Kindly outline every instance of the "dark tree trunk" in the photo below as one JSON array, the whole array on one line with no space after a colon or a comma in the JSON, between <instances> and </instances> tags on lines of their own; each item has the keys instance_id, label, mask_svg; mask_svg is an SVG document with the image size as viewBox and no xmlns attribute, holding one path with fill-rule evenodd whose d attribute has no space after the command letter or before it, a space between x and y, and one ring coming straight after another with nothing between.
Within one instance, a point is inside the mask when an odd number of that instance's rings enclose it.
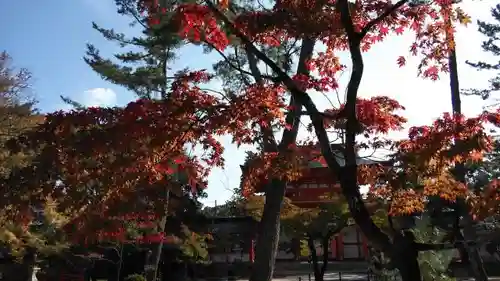
<instances>
[{"instance_id":1,"label":"dark tree trunk","mask_svg":"<svg viewBox=\"0 0 500 281\"><path fill-rule=\"evenodd\" d=\"M280 229L280 214L286 186L286 183L278 180L273 180L267 188L266 197L262 218L258 226L258 230L256 242L255 259L249 281L271 281L274 269L274 263L278 248Z\"/></svg>"},{"instance_id":2,"label":"dark tree trunk","mask_svg":"<svg viewBox=\"0 0 500 281\"><path fill-rule=\"evenodd\" d=\"M462 114L460 91L458 72L456 51L455 46L453 46L448 57L450 74L450 81L451 99L452 109L454 114ZM461 252L467 252L467 257L471 267L471 269L476 281L487 281L488 277L484 268L482 260L478 249L465 245L465 250ZM464 238L469 241L475 241L477 238L476 232L473 226L473 220L470 213L468 211L469 208L460 208L467 211L462 214L464 218ZM465 179L466 171L464 163L458 163L455 167L455 176L457 180L463 183L466 183ZM447 41L454 45L455 39L453 33L447 33ZM451 22L446 23L451 26ZM458 132L461 128L456 128Z\"/></svg>"},{"instance_id":3,"label":"dark tree trunk","mask_svg":"<svg viewBox=\"0 0 500 281\"><path fill-rule=\"evenodd\" d=\"M318 257L316 252L316 248L314 242L314 240L310 235L307 239L308 247L310 252L313 268L315 281L323 281L323 275L319 265Z\"/></svg>"},{"instance_id":4,"label":"dark tree trunk","mask_svg":"<svg viewBox=\"0 0 500 281\"><path fill-rule=\"evenodd\" d=\"M469 260L471 270L474 276L476 281L487 281L488 277L481 257L478 248L465 245L465 249ZM470 214L466 214L464 217L464 240L469 241L476 241L477 237Z\"/></svg>"},{"instance_id":5,"label":"dark tree trunk","mask_svg":"<svg viewBox=\"0 0 500 281\"><path fill-rule=\"evenodd\" d=\"M402 279L402 281L422 281L422 278L420 273L420 269L418 263L417 257L413 256L401 256L398 258L402 260L402 261L399 266L397 266L398 269Z\"/></svg>"},{"instance_id":6,"label":"dark tree trunk","mask_svg":"<svg viewBox=\"0 0 500 281\"><path fill-rule=\"evenodd\" d=\"M34 268L36 264L37 257L36 250L31 248L28 248L27 253L24 255L23 260L21 266L22 271L17 273L22 276L21 280L26 281L31 281L34 272Z\"/></svg>"},{"instance_id":7,"label":"dark tree trunk","mask_svg":"<svg viewBox=\"0 0 500 281\"><path fill-rule=\"evenodd\" d=\"M392 266L398 269L403 281L422 281L420 269L418 262L418 250L414 235L411 231L405 230L406 231L401 231L395 234L393 241L393 247L391 257L391 262Z\"/></svg>"},{"instance_id":8,"label":"dark tree trunk","mask_svg":"<svg viewBox=\"0 0 500 281\"><path fill-rule=\"evenodd\" d=\"M329 233L327 236L322 239L322 243L323 257L322 262L323 262L320 272L323 279L326 272L328 264L329 252L329 245L331 236Z\"/></svg>"}]
</instances>

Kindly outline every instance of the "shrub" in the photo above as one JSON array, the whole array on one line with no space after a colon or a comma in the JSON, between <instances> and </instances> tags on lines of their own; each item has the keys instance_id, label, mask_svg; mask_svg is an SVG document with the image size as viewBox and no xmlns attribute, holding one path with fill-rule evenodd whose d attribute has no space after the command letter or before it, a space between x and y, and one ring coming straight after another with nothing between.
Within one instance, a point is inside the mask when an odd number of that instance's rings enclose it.
<instances>
[{"instance_id":1,"label":"shrub","mask_svg":"<svg viewBox=\"0 0 500 281\"><path fill-rule=\"evenodd\" d=\"M123 280L128 281L146 281L145 277L139 274L131 274L133 275L129 275Z\"/></svg>"}]
</instances>

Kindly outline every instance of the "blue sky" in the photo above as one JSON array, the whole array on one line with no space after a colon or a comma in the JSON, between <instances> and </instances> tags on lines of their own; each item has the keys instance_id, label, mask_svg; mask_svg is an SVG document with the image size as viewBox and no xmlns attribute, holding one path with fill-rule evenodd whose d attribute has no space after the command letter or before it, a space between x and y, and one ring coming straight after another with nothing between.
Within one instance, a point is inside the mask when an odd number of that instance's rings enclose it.
<instances>
[{"instance_id":1,"label":"blue sky","mask_svg":"<svg viewBox=\"0 0 500 281\"><path fill-rule=\"evenodd\" d=\"M40 101L38 106L44 113L59 109L65 106L59 98L60 95L68 96L87 105L105 105L124 104L133 99L134 95L120 87L105 82L86 65L82 58L84 54L86 42L97 46L104 55L110 55L120 48L116 45L107 41L90 27L93 20L103 27L114 28L118 31L130 32L129 20L116 14L113 0L73 0L69 1L57 0L31 1L5 0L0 2L0 50L6 50L13 58L16 66L28 68L34 75L34 91ZM394 36L365 54L365 74L360 91L360 96L386 95L396 98L407 107L405 116L409 118L411 124L425 124L450 108L448 78L443 76L438 82L425 81L416 77L415 60L410 60L407 68L399 69L396 64L396 60L399 55L406 55L412 34L401 36ZM230 144L230 137L221 137L226 149L227 163L225 169L217 169L210 175L207 204L213 204L216 199L220 204L231 195L230 190L239 184L240 171L239 166L243 160L245 147L240 150ZM474 70L464 64L465 59L473 60L489 58L480 50L480 42L483 38L473 25L466 28L458 28L457 41L461 87L471 87L484 86L489 76ZM175 68L208 68L217 57L202 55L198 48L191 47L182 50ZM471 1L463 5L464 9L472 15L474 23L477 18L488 19L491 2L485 1ZM471 114L480 111L484 103L476 98L464 98L464 111ZM318 95L313 98L322 107L326 107L327 100ZM341 80L341 87L345 87L347 74ZM405 133L397 133L395 137L402 137ZM341 57L348 61L348 56L345 54Z\"/></svg>"}]
</instances>

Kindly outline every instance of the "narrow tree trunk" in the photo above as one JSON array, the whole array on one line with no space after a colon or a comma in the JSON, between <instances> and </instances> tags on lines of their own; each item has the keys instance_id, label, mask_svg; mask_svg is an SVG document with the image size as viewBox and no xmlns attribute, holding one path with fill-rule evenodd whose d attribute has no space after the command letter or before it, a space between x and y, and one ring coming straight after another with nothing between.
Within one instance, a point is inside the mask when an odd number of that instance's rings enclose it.
<instances>
[{"instance_id":1,"label":"narrow tree trunk","mask_svg":"<svg viewBox=\"0 0 500 281\"><path fill-rule=\"evenodd\" d=\"M458 74L457 59L455 46L454 33L447 33L447 40L452 46L448 59L449 63L450 77L450 85L452 109L454 114L462 114L460 91ZM474 247L470 247L465 244L465 247L471 268L472 274L473 272L476 281L487 281L488 277L484 268L482 260L478 249ZM464 237L466 241L475 241L477 238L476 232L473 225L473 220L469 212L468 213L469 208L459 208L466 211L463 215L464 223ZM460 182L465 183L465 177L466 171L463 163L458 163L455 168L455 176ZM451 21L446 24L452 25ZM460 128L456 129L460 131Z\"/></svg>"},{"instance_id":2,"label":"narrow tree trunk","mask_svg":"<svg viewBox=\"0 0 500 281\"><path fill-rule=\"evenodd\" d=\"M150 253L147 256L145 264L145 275L146 281L156 281L157 276L158 272L158 267L161 257L162 250L163 246L163 240L158 241L160 242L155 243L151 243ZM168 215L170 198L170 190L166 190L166 202L164 212L158 223L156 231L158 233L165 233L166 224Z\"/></svg>"},{"instance_id":3,"label":"narrow tree trunk","mask_svg":"<svg viewBox=\"0 0 500 281\"><path fill-rule=\"evenodd\" d=\"M324 279L324 275L326 272L328 264L329 252L329 246L331 235L328 234L327 236L322 239L322 245L323 255L322 262L323 262L320 272L322 279Z\"/></svg>"},{"instance_id":4,"label":"narrow tree trunk","mask_svg":"<svg viewBox=\"0 0 500 281\"><path fill-rule=\"evenodd\" d=\"M318 258L316 252L316 248L314 243L314 239L310 236L308 236L307 239L308 247L310 252L313 268L315 281L323 281L323 276L319 267L319 263Z\"/></svg>"},{"instance_id":5,"label":"narrow tree trunk","mask_svg":"<svg viewBox=\"0 0 500 281\"><path fill-rule=\"evenodd\" d=\"M156 243L151 243L150 250L146 258L145 265L145 275L146 281L156 281L157 274L163 246L163 241L160 241ZM159 226L157 232L160 233L164 233L166 223L167 219L167 215L166 214L160 218Z\"/></svg>"},{"instance_id":6,"label":"narrow tree trunk","mask_svg":"<svg viewBox=\"0 0 500 281\"><path fill-rule=\"evenodd\" d=\"M280 214L286 187L286 183L278 180L273 180L266 192L266 198L262 217L258 226L258 230L256 242L255 259L249 281L271 281L274 269L274 263L278 248L280 229Z\"/></svg>"}]
</instances>

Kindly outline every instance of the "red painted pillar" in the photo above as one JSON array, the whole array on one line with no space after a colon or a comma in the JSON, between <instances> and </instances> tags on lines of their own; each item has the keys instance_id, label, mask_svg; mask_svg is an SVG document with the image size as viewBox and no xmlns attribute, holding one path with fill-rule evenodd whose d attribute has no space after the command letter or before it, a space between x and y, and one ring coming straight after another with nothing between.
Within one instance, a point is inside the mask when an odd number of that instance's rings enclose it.
<instances>
[{"instance_id":1,"label":"red painted pillar","mask_svg":"<svg viewBox=\"0 0 500 281\"><path fill-rule=\"evenodd\" d=\"M254 253L255 249L255 244L254 239L252 239L250 245L251 243L249 251L249 260L252 264L254 262L255 252Z\"/></svg>"},{"instance_id":2,"label":"red painted pillar","mask_svg":"<svg viewBox=\"0 0 500 281\"><path fill-rule=\"evenodd\" d=\"M337 259L338 256L337 249L338 251L337 246L337 237L335 237L335 238L331 240L331 246L330 244L332 255L332 257L335 259Z\"/></svg>"},{"instance_id":3,"label":"red painted pillar","mask_svg":"<svg viewBox=\"0 0 500 281\"><path fill-rule=\"evenodd\" d=\"M363 253L365 259L368 259L369 257L369 251L366 237L363 234L361 237L362 241Z\"/></svg>"},{"instance_id":4,"label":"red painted pillar","mask_svg":"<svg viewBox=\"0 0 500 281\"><path fill-rule=\"evenodd\" d=\"M338 243L338 258L339 260L343 260L344 252L343 233L341 231L337 237Z\"/></svg>"}]
</instances>

